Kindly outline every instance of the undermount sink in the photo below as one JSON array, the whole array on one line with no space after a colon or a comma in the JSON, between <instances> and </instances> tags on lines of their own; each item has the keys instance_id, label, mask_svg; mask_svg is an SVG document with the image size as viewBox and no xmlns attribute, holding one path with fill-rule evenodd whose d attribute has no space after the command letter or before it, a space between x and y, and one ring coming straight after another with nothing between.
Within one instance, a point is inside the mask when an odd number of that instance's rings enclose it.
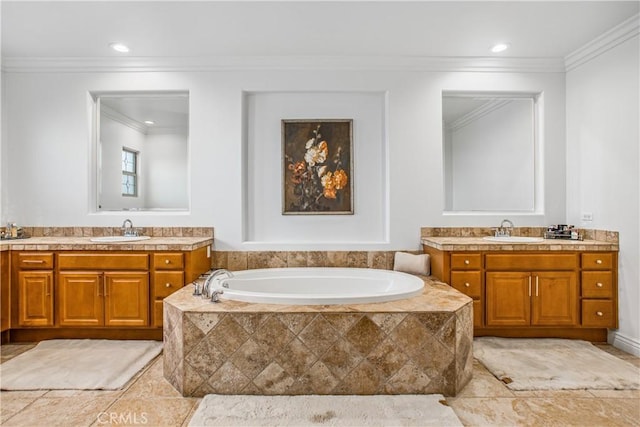
<instances>
[{"instance_id":1,"label":"undermount sink","mask_svg":"<svg viewBox=\"0 0 640 427\"><path fill-rule=\"evenodd\" d=\"M150 236L104 236L100 237L95 237L90 239L90 241L94 242L111 243L128 242L146 240L150 239Z\"/></svg>"},{"instance_id":2,"label":"undermount sink","mask_svg":"<svg viewBox=\"0 0 640 427\"><path fill-rule=\"evenodd\" d=\"M486 236L482 238L488 241L508 243L528 243L543 242L545 238L539 237L515 236Z\"/></svg>"}]
</instances>

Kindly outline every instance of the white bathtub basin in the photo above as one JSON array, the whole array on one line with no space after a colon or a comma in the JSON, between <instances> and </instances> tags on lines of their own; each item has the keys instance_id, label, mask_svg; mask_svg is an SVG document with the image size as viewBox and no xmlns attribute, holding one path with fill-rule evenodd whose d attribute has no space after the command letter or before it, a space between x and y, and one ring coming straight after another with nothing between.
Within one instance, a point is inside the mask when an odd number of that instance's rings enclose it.
<instances>
[{"instance_id":1,"label":"white bathtub basin","mask_svg":"<svg viewBox=\"0 0 640 427\"><path fill-rule=\"evenodd\" d=\"M150 239L150 236L103 236L101 237L96 237L89 239L93 242L112 243L116 243L127 242L147 240Z\"/></svg>"},{"instance_id":2,"label":"white bathtub basin","mask_svg":"<svg viewBox=\"0 0 640 427\"><path fill-rule=\"evenodd\" d=\"M539 237L515 236L486 236L482 238L488 241L510 243L530 243L543 242L545 238Z\"/></svg>"},{"instance_id":3,"label":"white bathtub basin","mask_svg":"<svg viewBox=\"0 0 640 427\"><path fill-rule=\"evenodd\" d=\"M299 305L359 304L390 301L408 298L422 294L424 281L418 277L396 271L355 268L278 268L276 269L259 269L234 272L232 278L222 277L213 280L214 286L224 292L219 298L246 302Z\"/></svg>"}]
</instances>

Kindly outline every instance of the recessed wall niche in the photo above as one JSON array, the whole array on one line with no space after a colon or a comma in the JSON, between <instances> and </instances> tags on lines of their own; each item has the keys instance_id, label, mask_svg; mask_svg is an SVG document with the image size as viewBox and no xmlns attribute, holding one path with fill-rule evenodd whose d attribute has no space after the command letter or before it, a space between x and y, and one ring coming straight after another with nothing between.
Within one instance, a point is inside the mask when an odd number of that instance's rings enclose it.
<instances>
[{"instance_id":1,"label":"recessed wall niche","mask_svg":"<svg viewBox=\"0 0 640 427\"><path fill-rule=\"evenodd\" d=\"M314 92L295 92L253 91L244 93L243 106L244 145L243 168L244 215L243 222L243 242L254 243L311 245L336 243L357 245L387 243L389 223L388 188L388 165L386 91ZM282 155L281 123L282 119L353 119L353 215L282 215Z\"/></svg>"}]
</instances>

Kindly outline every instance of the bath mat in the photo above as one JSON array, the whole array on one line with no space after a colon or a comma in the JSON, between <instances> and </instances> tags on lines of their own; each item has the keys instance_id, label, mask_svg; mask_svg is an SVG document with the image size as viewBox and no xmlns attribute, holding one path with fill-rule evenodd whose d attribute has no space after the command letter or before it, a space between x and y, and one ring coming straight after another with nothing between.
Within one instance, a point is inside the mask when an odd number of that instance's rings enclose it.
<instances>
[{"instance_id":1,"label":"bath mat","mask_svg":"<svg viewBox=\"0 0 640 427\"><path fill-rule=\"evenodd\" d=\"M162 342L158 341L67 339L43 341L28 351L0 365L0 389L5 390L73 389L91 390L96 389L113 390L122 388L130 379L162 351Z\"/></svg>"},{"instance_id":2,"label":"bath mat","mask_svg":"<svg viewBox=\"0 0 640 427\"><path fill-rule=\"evenodd\" d=\"M640 369L629 363L599 349L589 342L579 340L557 339L528 339L482 337L474 339L474 356L497 378L506 384L511 390L551 390L574 389L640 389Z\"/></svg>"},{"instance_id":3,"label":"bath mat","mask_svg":"<svg viewBox=\"0 0 640 427\"><path fill-rule=\"evenodd\" d=\"M384 426L459 426L463 425L450 407L445 404L443 395L380 395L364 396L344 395L280 396L206 395L188 424L192 427L211 426L359 426L367 425Z\"/></svg>"}]
</instances>

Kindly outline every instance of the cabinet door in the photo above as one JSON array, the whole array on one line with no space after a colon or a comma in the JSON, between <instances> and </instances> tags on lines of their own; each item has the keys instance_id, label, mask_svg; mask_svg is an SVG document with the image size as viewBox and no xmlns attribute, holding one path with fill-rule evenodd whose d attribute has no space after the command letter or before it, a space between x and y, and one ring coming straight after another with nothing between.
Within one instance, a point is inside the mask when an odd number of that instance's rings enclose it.
<instances>
[{"instance_id":1,"label":"cabinet door","mask_svg":"<svg viewBox=\"0 0 640 427\"><path fill-rule=\"evenodd\" d=\"M9 270L9 251L2 251L0 254L0 331L3 332L6 330L10 329L11 307L10 285Z\"/></svg>"},{"instance_id":2,"label":"cabinet door","mask_svg":"<svg viewBox=\"0 0 640 427\"><path fill-rule=\"evenodd\" d=\"M578 290L576 273L572 272L536 272L532 273L534 284L534 289L532 297L532 325L551 325L555 326L564 325L569 326L578 324Z\"/></svg>"},{"instance_id":3,"label":"cabinet door","mask_svg":"<svg viewBox=\"0 0 640 427\"><path fill-rule=\"evenodd\" d=\"M54 324L53 319L53 298L52 294L53 278L53 272L49 271L20 271L18 274L18 296L19 300L18 309L18 321L20 326L51 326Z\"/></svg>"},{"instance_id":4,"label":"cabinet door","mask_svg":"<svg viewBox=\"0 0 640 427\"><path fill-rule=\"evenodd\" d=\"M57 297L58 317L61 326L104 326L103 291L102 274L98 272L61 272L58 277Z\"/></svg>"},{"instance_id":5,"label":"cabinet door","mask_svg":"<svg viewBox=\"0 0 640 427\"><path fill-rule=\"evenodd\" d=\"M104 273L105 287L105 326L149 326L149 286L148 273L144 272L110 272Z\"/></svg>"},{"instance_id":6,"label":"cabinet door","mask_svg":"<svg viewBox=\"0 0 640 427\"><path fill-rule=\"evenodd\" d=\"M486 320L487 326L520 326L529 325L530 321L530 293L531 287L530 274L521 272L488 272L486 275Z\"/></svg>"}]
</instances>

